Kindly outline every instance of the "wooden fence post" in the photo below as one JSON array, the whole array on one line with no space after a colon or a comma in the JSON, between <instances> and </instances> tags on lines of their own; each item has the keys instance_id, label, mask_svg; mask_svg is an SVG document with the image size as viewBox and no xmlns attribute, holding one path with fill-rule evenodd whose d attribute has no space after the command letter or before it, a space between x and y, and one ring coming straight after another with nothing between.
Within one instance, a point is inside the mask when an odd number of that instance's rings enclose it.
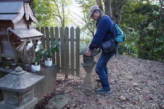
<instances>
[{"instance_id":1,"label":"wooden fence post","mask_svg":"<svg viewBox=\"0 0 164 109\"><path fill-rule=\"evenodd\" d=\"M64 46L65 50L65 79L68 79L69 71L69 53L70 55L69 50L69 29L67 26L65 29L65 33L64 37L65 35L64 40L65 48Z\"/></svg>"},{"instance_id":2,"label":"wooden fence post","mask_svg":"<svg viewBox=\"0 0 164 109\"><path fill-rule=\"evenodd\" d=\"M64 64L65 59L64 54L64 28L61 27L60 30L60 43L61 41L60 47L61 51L60 49L61 61L61 72L63 73L65 70L65 65L64 67L65 62Z\"/></svg>"},{"instance_id":3,"label":"wooden fence post","mask_svg":"<svg viewBox=\"0 0 164 109\"><path fill-rule=\"evenodd\" d=\"M73 76L74 74L75 70L74 72L75 67L75 63L74 60L75 62L74 57L75 59L74 53L75 49L74 51L74 29L75 28L71 27L70 31L71 37L70 35L71 47L70 45L71 49L71 54L70 52L71 56L71 72Z\"/></svg>"},{"instance_id":4,"label":"wooden fence post","mask_svg":"<svg viewBox=\"0 0 164 109\"><path fill-rule=\"evenodd\" d=\"M61 65L60 60L60 49L56 54L56 58L55 56L57 66L60 68L60 63ZM60 41L59 34L59 28L57 27L55 27L55 39L59 41Z\"/></svg>"},{"instance_id":5,"label":"wooden fence post","mask_svg":"<svg viewBox=\"0 0 164 109\"><path fill-rule=\"evenodd\" d=\"M49 44L51 48L51 46L53 41L55 40L54 29L53 27L48 28L51 29L49 30L50 32L49 36L50 34L49 39ZM53 58L52 56L53 62L55 59L55 54L53 54Z\"/></svg>"},{"instance_id":6,"label":"wooden fence post","mask_svg":"<svg viewBox=\"0 0 164 109\"><path fill-rule=\"evenodd\" d=\"M76 68L77 66L76 71L76 75L79 76L80 74L80 28L76 28Z\"/></svg>"}]
</instances>

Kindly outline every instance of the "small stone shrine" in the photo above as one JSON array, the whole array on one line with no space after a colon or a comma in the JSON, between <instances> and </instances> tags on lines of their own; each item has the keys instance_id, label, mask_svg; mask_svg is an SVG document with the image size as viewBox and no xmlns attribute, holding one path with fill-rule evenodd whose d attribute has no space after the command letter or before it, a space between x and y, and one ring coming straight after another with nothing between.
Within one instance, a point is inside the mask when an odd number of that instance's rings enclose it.
<instances>
[{"instance_id":1,"label":"small stone shrine","mask_svg":"<svg viewBox=\"0 0 164 109\"><path fill-rule=\"evenodd\" d=\"M86 71L86 75L84 79L84 87L87 89L91 90L95 88L95 83L92 77L92 71L96 63L94 60L94 56L87 56L83 55L83 61L82 65L85 71Z\"/></svg>"},{"instance_id":2,"label":"small stone shrine","mask_svg":"<svg viewBox=\"0 0 164 109\"><path fill-rule=\"evenodd\" d=\"M30 2L33 0L0 0L0 50L1 64L0 66L3 66L2 63L9 62L13 61L11 66L17 64L15 63L21 62L26 64L30 64L32 61L33 56L34 58L34 52L29 52L33 49L31 48L34 48L35 42L39 41L42 35L43 34L34 28L36 27L33 27L33 24L37 22L37 21L30 6Z\"/></svg>"},{"instance_id":3,"label":"small stone shrine","mask_svg":"<svg viewBox=\"0 0 164 109\"><path fill-rule=\"evenodd\" d=\"M6 75L4 77L0 78L0 90L2 91L3 95L3 100L0 104L0 109L34 109L35 104L39 101L38 100L35 96L34 98L34 93L35 85L45 77L41 76L24 71L23 67L33 62L33 58L35 57L35 53L34 51L38 41L40 41L42 34L41 32L40 32L33 26L37 21L29 4L33 1L31 0L0 0L0 73L5 73Z\"/></svg>"}]
</instances>

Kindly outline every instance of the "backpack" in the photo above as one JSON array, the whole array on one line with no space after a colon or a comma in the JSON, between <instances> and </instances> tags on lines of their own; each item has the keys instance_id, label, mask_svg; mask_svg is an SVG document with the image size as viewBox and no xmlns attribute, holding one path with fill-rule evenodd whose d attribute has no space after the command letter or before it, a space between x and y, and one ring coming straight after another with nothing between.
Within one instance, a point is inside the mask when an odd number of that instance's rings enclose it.
<instances>
[{"instance_id":1,"label":"backpack","mask_svg":"<svg viewBox=\"0 0 164 109\"><path fill-rule=\"evenodd\" d=\"M112 39L103 43L102 46L103 52L108 53L112 52L116 50L118 53L118 47L116 43L116 42L119 43L126 41L125 40L126 35L125 34L121 28L120 28L118 24L115 24L113 30L114 35L114 39Z\"/></svg>"},{"instance_id":2,"label":"backpack","mask_svg":"<svg viewBox=\"0 0 164 109\"><path fill-rule=\"evenodd\" d=\"M126 35L125 34L118 24L115 24L114 27L115 41L119 43L121 43L125 41L125 40Z\"/></svg>"}]
</instances>

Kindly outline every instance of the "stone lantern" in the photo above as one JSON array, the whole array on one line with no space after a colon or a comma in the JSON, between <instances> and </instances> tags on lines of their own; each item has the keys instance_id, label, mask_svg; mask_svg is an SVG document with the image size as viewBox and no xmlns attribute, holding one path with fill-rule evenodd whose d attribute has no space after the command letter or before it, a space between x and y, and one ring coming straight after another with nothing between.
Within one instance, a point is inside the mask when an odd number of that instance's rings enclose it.
<instances>
[{"instance_id":1,"label":"stone lantern","mask_svg":"<svg viewBox=\"0 0 164 109\"><path fill-rule=\"evenodd\" d=\"M17 67L16 69L9 74L4 77L0 79L0 89L2 90L4 98L4 101L0 103L0 109L34 109L34 107L38 101L38 99L34 97L34 86L45 77L41 76L40 76L30 73L29 73L25 71L20 67Z\"/></svg>"}]
</instances>

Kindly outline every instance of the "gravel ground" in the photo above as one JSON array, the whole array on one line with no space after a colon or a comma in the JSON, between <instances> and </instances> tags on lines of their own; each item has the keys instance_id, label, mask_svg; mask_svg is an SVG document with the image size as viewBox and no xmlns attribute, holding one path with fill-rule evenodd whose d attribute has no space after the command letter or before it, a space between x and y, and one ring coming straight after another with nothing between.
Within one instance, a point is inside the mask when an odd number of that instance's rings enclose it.
<instances>
[{"instance_id":1,"label":"gravel ground","mask_svg":"<svg viewBox=\"0 0 164 109\"><path fill-rule=\"evenodd\" d=\"M94 90L89 90L84 88L83 85L83 77L85 77L85 74L83 68L81 68L81 72L83 72L80 78L75 77L66 81L58 80L57 83L57 87L56 96L61 95L65 96L65 98L68 98L64 105L64 109L164 109L164 63L159 62L140 59L130 57L126 56L116 56L118 57L113 57L108 64L108 69L109 67L110 72L109 76L112 90L112 93L107 95L99 95L94 92ZM46 109L55 109L55 108L54 104L52 107L53 101L54 100L50 100L50 101L46 107L48 108ZM93 72L93 78L96 78L96 73Z\"/></svg>"}]
</instances>

